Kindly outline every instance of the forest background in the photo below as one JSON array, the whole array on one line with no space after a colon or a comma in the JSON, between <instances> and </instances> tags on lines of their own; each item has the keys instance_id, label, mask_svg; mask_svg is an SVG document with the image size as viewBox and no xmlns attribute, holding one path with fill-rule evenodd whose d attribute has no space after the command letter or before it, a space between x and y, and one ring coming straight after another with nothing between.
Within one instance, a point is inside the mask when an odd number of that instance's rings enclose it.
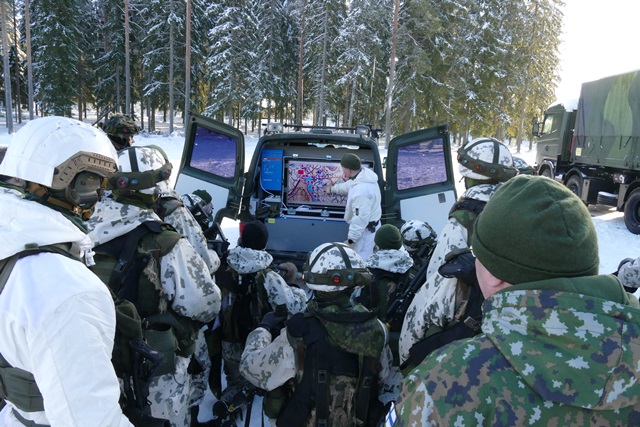
<instances>
[{"instance_id":1,"label":"forest background","mask_svg":"<svg viewBox=\"0 0 640 427\"><path fill-rule=\"evenodd\" d=\"M220 119L247 132L259 129L264 120L322 125L328 122L341 126L368 124L382 129L387 141L390 136L448 122L456 143L471 134L516 140L517 148L530 130L530 122L552 102L558 78L559 48L562 26L562 0L210 0L0 0L3 54L1 90L10 134L13 120L21 124L24 109L30 116L53 114L86 118L88 108L98 110L98 120L115 111L133 114L147 132L154 132L156 112L161 111L172 133L174 116L185 120L185 112L193 111Z\"/></svg>"}]
</instances>

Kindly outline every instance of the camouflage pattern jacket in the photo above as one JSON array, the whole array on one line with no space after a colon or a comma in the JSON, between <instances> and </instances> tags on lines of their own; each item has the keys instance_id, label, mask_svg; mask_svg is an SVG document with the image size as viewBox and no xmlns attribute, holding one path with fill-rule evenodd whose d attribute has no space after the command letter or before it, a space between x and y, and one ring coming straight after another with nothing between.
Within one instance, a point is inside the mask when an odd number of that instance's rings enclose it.
<instances>
[{"instance_id":1,"label":"camouflage pattern jacket","mask_svg":"<svg viewBox=\"0 0 640 427\"><path fill-rule=\"evenodd\" d=\"M255 386L268 391L273 390L283 385L291 379L296 380L301 372L302 367L296 365L296 353L288 338L286 326L274 340L268 329L258 327L249 335L242 355L240 369L241 374ZM384 334L384 344L380 359L380 370L378 374L378 393L379 399L384 405L388 402L383 396L390 387L386 384L391 377L391 367L392 357L387 342L386 327L379 321L380 332ZM352 312L367 312L366 308L360 305L346 307L332 305L320 309L324 314ZM374 346L369 343L360 343L352 342L350 348L356 353L361 346L362 353L372 352ZM340 405L348 405L352 402L341 401ZM315 306L316 301L309 301L310 306Z\"/></svg>"},{"instance_id":2,"label":"camouflage pattern jacket","mask_svg":"<svg viewBox=\"0 0 640 427\"><path fill-rule=\"evenodd\" d=\"M499 425L504 426L552 425L573 426L621 426L640 425L640 307L636 298L624 290L613 276L593 276L580 278L547 280L510 287L491 296L484 303L483 334L451 344L435 351L406 377L396 410L399 417L395 426Z\"/></svg>"},{"instance_id":3,"label":"camouflage pattern jacket","mask_svg":"<svg viewBox=\"0 0 640 427\"><path fill-rule=\"evenodd\" d=\"M268 302L274 310L279 305L286 305L289 314L305 311L307 299L305 292L301 289L287 285L283 278L275 272L269 269L266 273L264 281L264 287L267 294ZM267 269L271 264L274 258L267 252L238 246L228 251L227 262L230 268L240 274L248 274L258 272ZM228 304L233 295L227 295L224 304Z\"/></svg>"},{"instance_id":4,"label":"camouflage pattern jacket","mask_svg":"<svg viewBox=\"0 0 640 427\"><path fill-rule=\"evenodd\" d=\"M397 250L393 249L377 250L366 260L366 264L374 276L374 280L369 288L364 289L361 287L357 288L354 294L359 301L370 309L377 312L377 317L382 320L386 318L390 295L395 291L398 278L409 270L413 265L413 260L408 252L403 248ZM368 301L376 301L375 306L370 306L363 297L369 295L375 297ZM391 276L384 273L392 273ZM395 280L391 280L392 276Z\"/></svg>"},{"instance_id":5,"label":"camouflage pattern jacket","mask_svg":"<svg viewBox=\"0 0 640 427\"><path fill-rule=\"evenodd\" d=\"M170 252L160 258L159 269L150 267L145 268L144 273L155 285L161 296L160 311L165 311L169 305L176 314L205 323L212 321L220 310L221 302L221 294L212 277L206 264L187 239L181 238L173 247ZM153 417L170 419L173 426L189 425L190 416L188 404L192 386L190 377L187 371L190 359L175 355L175 372L155 377L151 384L149 397ZM143 209L133 205L120 203L110 198L105 198L97 204L91 218L85 223L89 231L89 235L96 246L107 242L131 231L144 222L152 220L161 221L156 213L149 209Z\"/></svg>"},{"instance_id":6,"label":"camouflage pattern jacket","mask_svg":"<svg viewBox=\"0 0 640 427\"><path fill-rule=\"evenodd\" d=\"M468 231L456 218L450 218L439 235L437 244L427 269L426 282L418 291L408 309L403 323L399 341L399 354L401 364L409 357L409 349L417 342L425 338L428 330L434 325L443 329L457 314L461 315L464 311L462 305L463 301L457 285L457 278L445 278L438 273L438 269L444 261L446 255L453 250L468 247ZM499 186L495 184L481 184L472 187L465 191L460 198L488 201Z\"/></svg>"},{"instance_id":7,"label":"camouflage pattern jacket","mask_svg":"<svg viewBox=\"0 0 640 427\"><path fill-rule=\"evenodd\" d=\"M640 288L640 258L636 258L636 259L625 264L619 269L617 276L624 286L632 288Z\"/></svg>"},{"instance_id":8,"label":"camouflage pattern jacket","mask_svg":"<svg viewBox=\"0 0 640 427\"><path fill-rule=\"evenodd\" d=\"M163 220L174 227L178 233L182 234L187 239L202 258L206 264L211 275L215 273L220 265L220 260L215 251L208 248L207 241L201 227L193 216L189 209L182 205L180 196L174 191L170 190L161 194L161 198L170 197L175 200L180 201L180 205L165 216Z\"/></svg>"}]
</instances>

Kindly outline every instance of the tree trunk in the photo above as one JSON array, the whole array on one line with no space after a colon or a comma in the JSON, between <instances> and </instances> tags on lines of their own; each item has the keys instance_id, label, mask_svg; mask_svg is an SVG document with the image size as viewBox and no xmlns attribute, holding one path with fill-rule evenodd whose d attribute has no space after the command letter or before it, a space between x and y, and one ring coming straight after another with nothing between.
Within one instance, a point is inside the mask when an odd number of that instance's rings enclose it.
<instances>
[{"instance_id":1,"label":"tree trunk","mask_svg":"<svg viewBox=\"0 0 640 427\"><path fill-rule=\"evenodd\" d=\"M30 19L29 11L29 7L30 0L25 0L25 17L26 39L27 70L28 92L29 114L30 120L34 120L34 107L33 74L32 66L31 47Z\"/></svg>"},{"instance_id":2,"label":"tree trunk","mask_svg":"<svg viewBox=\"0 0 640 427\"><path fill-rule=\"evenodd\" d=\"M301 30L299 52L298 77L297 91L296 108L296 115L295 120L297 124L302 124L303 120L302 113L303 115L303 76L304 54L304 40L305 22L306 22L304 13L306 9L307 2L305 0L302 7L302 10L301 17L302 15Z\"/></svg>"},{"instance_id":3,"label":"tree trunk","mask_svg":"<svg viewBox=\"0 0 640 427\"><path fill-rule=\"evenodd\" d=\"M125 59L125 114L130 115L131 113L131 105L130 101L131 97L130 70L130 60L129 37L129 0L124 0L124 17Z\"/></svg>"},{"instance_id":4,"label":"tree trunk","mask_svg":"<svg viewBox=\"0 0 640 427\"><path fill-rule=\"evenodd\" d=\"M394 14L393 25L392 42L390 60L389 77L386 100L385 131L385 148L388 148L391 137L391 115L392 99L394 87L395 73L395 62L398 25L399 5L399 0L394 0Z\"/></svg>"},{"instance_id":5,"label":"tree trunk","mask_svg":"<svg viewBox=\"0 0 640 427\"><path fill-rule=\"evenodd\" d=\"M2 48L3 59L4 75L5 97L5 103L6 121L8 133L12 134L14 130L13 125L12 103L10 73L8 41L6 19L5 0L0 0L0 16L2 36L2 42L3 50Z\"/></svg>"},{"instance_id":6,"label":"tree trunk","mask_svg":"<svg viewBox=\"0 0 640 427\"><path fill-rule=\"evenodd\" d=\"M174 108L174 85L173 72L174 50L174 25L172 19L170 23L169 44L169 116L169 134L171 135L174 130L173 126ZM170 10L173 11L173 0L170 3Z\"/></svg>"},{"instance_id":7,"label":"tree trunk","mask_svg":"<svg viewBox=\"0 0 640 427\"><path fill-rule=\"evenodd\" d=\"M184 123L184 129L186 132L186 128L188 121L188 117L190 109L190 97L191 75L190 55L191 51L191 0L186 0L186 22L185 35L186 39L185 42L186 46L185 53L185 90Z\"/></svg>"}]
</instances>

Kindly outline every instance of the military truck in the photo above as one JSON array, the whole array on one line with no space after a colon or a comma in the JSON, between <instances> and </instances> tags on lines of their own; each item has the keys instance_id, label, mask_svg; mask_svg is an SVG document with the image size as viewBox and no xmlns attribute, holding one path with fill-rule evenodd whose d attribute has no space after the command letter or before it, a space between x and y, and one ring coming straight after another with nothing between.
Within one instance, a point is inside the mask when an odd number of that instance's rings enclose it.
<instances>
[{"instance_id":1,"label":"military truck","mask_svg":"<svg viewBox=\"0 0 640 427\"><path fill-rule=\"evenodd\" d=\"M359 155L364 165L377 173L382 196L382 223L391 223L400 227L404 220L416 219L426 222L439 231L446 223L449 210L457 198L455 188L448 127L443 125L398 136L391 141L385 158L381 157L375 130L368 126L357 126L353 128L337 128L269 123L263 136L259 139L250 162L245 169L245 138L238 129L204 116L193 113L189 117L182 160L174 189L182 195L201 188L212 194L216 223L225 217L240 221L241 230L244 223L257 219L264 222L269 232L268 250L277 261L292 261L300 268L309 252L321 243L346 240L349 225L343 220L347 196L324 193L323 188L331 183L340 182L342 173L339 163L344 153L351 152Z\"/></svg>"},{"instance_id":2,"label":"military truck","mask_svg":"<svg viewBox=\"0 0 640 427\"><path fill-rule=\"evenodd\" d=\"M538 174L556 179L564 184L587 204L597 204L616 207L618 211L624 211L625 226L634 234L640 234L640 70L583 83L578 103L559 103L547 108L542 124L534 119L533 134L538 137L535 169Z\"/></svg>"}]
</instances>

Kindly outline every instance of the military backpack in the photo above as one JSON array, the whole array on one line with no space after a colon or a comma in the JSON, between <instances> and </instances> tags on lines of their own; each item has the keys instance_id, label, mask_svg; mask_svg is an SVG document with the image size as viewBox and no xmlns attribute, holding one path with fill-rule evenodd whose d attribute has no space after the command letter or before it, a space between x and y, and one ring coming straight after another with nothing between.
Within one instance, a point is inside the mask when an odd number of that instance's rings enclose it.
<instances>
[{"instance_id":1,"label":"military backpack","mask_svg":"<svg viewBox=\"0 0 640 427\"><path fill-rule=\"evenodd\" d=\"M267 393L264 400L264 410L266 415L277 420L277 425L296 426L306 425L311 420L315 426L335 427L348 425L376 426L386 410L378 399L378 377L380 356L385 345L384 327L377 319L374 313L365 309L340 312L324 312L310 304L308 312L294 314L287 322L287 337L295 352L297 372L295 380L291 380L283 386Z\"/></svg>"}]
</instances>

